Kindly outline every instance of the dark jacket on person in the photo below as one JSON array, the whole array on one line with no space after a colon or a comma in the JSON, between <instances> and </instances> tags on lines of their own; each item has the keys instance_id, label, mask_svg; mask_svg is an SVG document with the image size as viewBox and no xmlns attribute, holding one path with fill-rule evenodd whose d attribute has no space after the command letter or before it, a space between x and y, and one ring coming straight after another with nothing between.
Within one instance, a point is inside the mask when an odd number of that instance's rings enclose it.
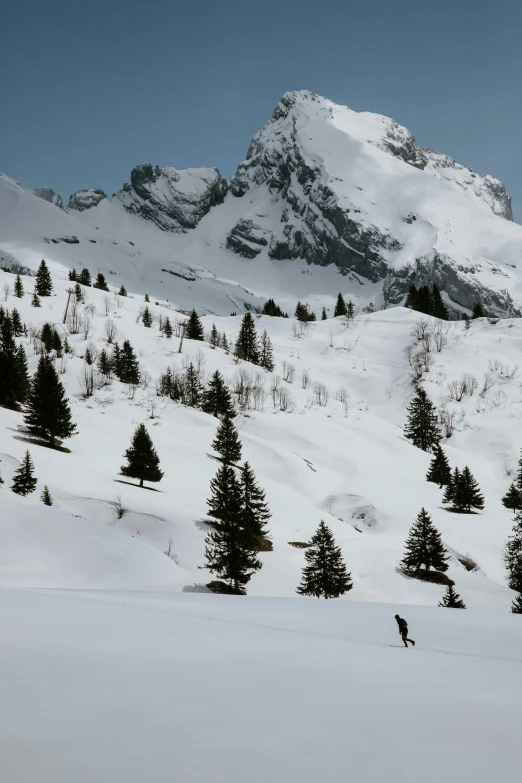
<instances>
[{"instance_id":1,"label":"dark jacket on person","mask_svg":"<svg viewBox=\"0 0 522 783\"><path fill-rule=\"evenodd\" d=\"M404 635L408 633L408 625L406 620L402 618L398 615L394 615L397 622L399 629L401 635Z\"/></svg>"}]
</instances>

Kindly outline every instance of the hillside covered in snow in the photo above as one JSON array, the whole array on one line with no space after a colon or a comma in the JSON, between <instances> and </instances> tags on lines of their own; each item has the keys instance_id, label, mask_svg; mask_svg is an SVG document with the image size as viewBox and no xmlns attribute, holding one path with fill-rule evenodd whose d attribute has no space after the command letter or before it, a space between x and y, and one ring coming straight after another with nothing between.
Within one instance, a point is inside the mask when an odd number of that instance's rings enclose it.
<instances>
[{"instance_id":1,"label":"hillside covered in snow","mask_svg":"<svg viewBox=\"0 0 522 783\"><path fill-rule=\"evenodd\" d=\"M437 605L444 588L406 577L398 569L409 530L422 506L430 513L451 559L448 573L469 608L509 611L514 594L507 586L502 551L512 526L512 513L500 503L516 468L519 449L520 385L518 366L522 336L522 321L481 319L470 322L442 322L402 308L310 323L266 316L254 318L258 335L265 329L273 344L275 365L273 373L235 358L231 352L202 341L185 339L179 352L182 316L163 300L149 303L153 326L143 326L143 297L85 288L85 299L63 325L69 282L64 271L54 275L54 295L41 298L41 308L31 306L32 276L22 277L26 292L22 300L13 296L14 274L1 272L0 290L7 287L2 307L17 310L29 333L16 341L25 346L31 373L37 366L42 324L51 322L73 352L53 360L72 406L79 432L66 443L71 453L48 449L19 432L23 413L0 408L0 470L5 483L0 490L5 526L0 559L0 583L6 586L53 587L167 587L176 591L201 589L213 577L203 569L209 483L220 464L212 447L218 420L209 414L157 394L158 379L169 368L181 376L192 361L204 385L216 369L228 382L238 413L235 420L243 447L243 460L248 460L266 493L272 516L269 525L274 550L260 553L263 567L248 584L249 595L294 596L304 562L304 552L294 544L306 544L323 518L340 545L354 584L346 599ZM442 503L442 490L425 479L432 456L413 446L404 436L406 408L413 395L412 378L419 376L440 417L444 448L452 468L469 466L485 497L485 509L475 514L453 514ZM120 469L135 426L145 422L159 455L164 477L152 492L121 479ZM126 339L133 345L142 375L138 386L102 380L91 360ZM37 491L22 498L9 491L12 476L29 447L38 480ZM239 316L202 318L208 336L213 323L233 346L242 320ZM159 329L159 319L169 316L176 332L169 340ZM38 499L44 484L49 487L55 505L48 509ZM118 498L127 513L118 520L115 506ZM466 555L476 562L475 570L466 570ZM85 377L90 377L94 388L88 391Z\"/></svg>"}]
</instances>

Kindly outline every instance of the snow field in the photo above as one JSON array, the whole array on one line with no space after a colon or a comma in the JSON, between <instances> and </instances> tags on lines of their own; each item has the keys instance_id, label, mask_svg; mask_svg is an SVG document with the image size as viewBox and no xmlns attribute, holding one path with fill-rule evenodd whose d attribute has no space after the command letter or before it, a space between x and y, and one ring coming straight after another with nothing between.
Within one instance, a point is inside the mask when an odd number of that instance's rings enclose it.
<instances>
[{"instance_id":1,"label":"snow field","mask_svg":"<svg viewBox=\"0 0 522 783\"><path fill-rule=\"evenodd\" d=\"M9 783L98 783L137 783L174 778L181 783L308 782L346 777L367 783L417 783L420 777L429 783L443 779L453 783L487 783L494 779L514 783L519 773L518 733L520 702L515 682L522 663L520 622L516 616L404 606L416 648L403 648L393 616L394 606L353 602L137 593L2 590L0 598L4 642L0 647L0 668L6 673L0 717L0 771Z\"/></svg>"}]
</instances>

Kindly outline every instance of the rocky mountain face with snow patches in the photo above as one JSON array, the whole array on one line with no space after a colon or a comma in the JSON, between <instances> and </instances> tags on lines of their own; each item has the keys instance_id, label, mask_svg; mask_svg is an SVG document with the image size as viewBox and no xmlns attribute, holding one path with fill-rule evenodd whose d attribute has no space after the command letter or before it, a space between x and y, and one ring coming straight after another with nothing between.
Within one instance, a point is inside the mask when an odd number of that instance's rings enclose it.
<instances>
[{"instance_id":1,"label":"rocky mountain face with snow patches","mask_svg":"<svg viewBox=\"0 0 522 783\"><path fill-rule=\"evenodd\" d=\"M217 169L203 168L178 171L172 167L160 168L145 162L132 170L130 180L115 197L120 200L126 210L153 222L161 229L166 231L183 232L196 227L203 216L207 214L210 208L222 203L227 192L227 182Z\"/></svg>"},{"instance_id":2,"label":"rocky mountain face with snow patches","mask_svg":"<svg viewBox=\"0 0 522 783\"><path fill-rule=\"evenodd\" d=\"M130 266L136 254L153 254L159 272L185 264L191 268L182 274L187 281L198 270L246 285L262 298L279 294L292 307L292 297L308 298L317 306L329 305L327 299L341 289L362 306L371 302L376 309L402 304L409 285L439 284L448 306L456 312L470 310L479 298L488 312L504 317L521 314L522 294L518 268L522 254L522 227L512 222L511 200L503 184L492 176L481 176L447 156L421 146L408 130L385 116L351 110L307 91L285 93L267 123L253 138L246 156L229 183L216 168L175 169L146 163L136 166L121 190L109 199L102 189L88 189L72 194L64 215L79 218L85 226L113 235L114 244L132 245ZM34 194L60 207L61 198L44 187ZM59 237L70 236L81 238L78 224L61 226ZM50 230L42 229L41 236L54 240ZM122 213L138 220L132 223L122 221ZM16 242L0 248L13 253ZM87 241L100 244L100 240L90 236ZM106 257L100 254L100 271Z\"/></svg>"}]
</instances>

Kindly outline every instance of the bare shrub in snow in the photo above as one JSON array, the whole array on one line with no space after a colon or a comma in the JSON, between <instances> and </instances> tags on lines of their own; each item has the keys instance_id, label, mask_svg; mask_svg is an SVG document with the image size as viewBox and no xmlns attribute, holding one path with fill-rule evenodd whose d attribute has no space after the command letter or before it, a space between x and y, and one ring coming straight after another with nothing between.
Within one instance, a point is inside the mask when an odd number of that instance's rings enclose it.
<instances>
[{"instance_id":1,"label":"bare shrub in snow","mask_svg":"<svg viewBox=\"0 0 522 783\"><path fill-rule=\"evenodd\" d=\"M87 340L92 334L92 322L90 318L86 317L82 319L81 331L83 335L84 340Z\"/></svg>"},{"instance_id":2,"label":"bare shrub in snow","mask_svg":"<svg viewBox=\"0 0 522 783\"><path fill-rule=\"evenodd\" d=\"M295 409L295 402L293 397L287 387L280 386L277 393L277 404L280 411L285 412L293 412Z\"/></svg>"},{"instance_id":3,"label":"bare shrub in snow","mask_svg":"<svg viewBox=\"0 0 522 783\"><path fill-rule=\"evenodd\" d=\"M444 435L446 438L450 438L454 432L455 426L455 414L446 407L441 407L438 412L439 421Z\"/></svg>"},{"instance_id":4,"label":"bare shrub in snow","mask_svg":"<svg viewBox=\"0 0 522 783\"><path fill-rule=\"evenodd\" d=\"M308 388L310 381L310 375L309 370L305 369L302 371L301 378L301 388L305 390Z\"/></svg>"},{"instance_id":5,"label":"bare shrub in snow","mask_svg":"<svg viewBox=\"0 0 522 783\"><path fill-rule=\"evenodd\" d=\"M322 407L326 407L329 398L328 389L324 383L315 383L313 391L314 391L314 397L315 403Z\"/></svg>"},{"instance_id":6,"label":"bare shrub in snow","mask_svg":"<svg viewBox=\"0 0 522 783\"><path fill-rule=\"evenodd\" d=\"M284 381L290 384L294 383L296 370L294 365L284 360L282 364L283 378Z\"/></svg>"},{"instance_id":7,"label":"bare shrub in snow","mask_svg":"<svg viewBox=\"0 0 522 783\"><path fill-rule=\"evenodd\" d=\"M78 378L80 389L80 393L83 398L86 399L93 396L96 385L96 374L92 367L86 364L84 364L81 372Z\"/></svg>"},{"instance_id":8,"label":"bare shrub in snow","mask_svg":"<svg viewBox=\"0 0 522 783\"><path fill-rule=\"evenodd\" d=\"M104 326L105 330L105 334L108 344L113 344L117 340L118 336L118 329L114 321L110 319L107 319Z\"/></svg>"},{"instance_id":9,"label":"bare shrub in snow","mask_svg":"<svg viewBox=\"0 0 522 783\"><path fill-rule=\"evenodd\" d=\"M415 323L411 331L411 335L416 343L422 342L426 337L427 333L430 332L430 323L427 319L423 318L419 318Z\"/></svg>"},{"instance_id":10,"label":"bare shrub in snow","mask_svg":"<svg viewBox=\"0 0 522 783\"><path fill-rule=\"evenodd\" d=\"M124 506L120 495L118 495L115 501L109 501L109 505L113 507L116 520L120 520L128 513L128 509Z\"/></svg>"},{"instance_id":11,"label":"bare shrub in snow","mask_svg":"<svg viewBox=\"0 0 522 783\"><path fill-rule=\"evenodd\" d=\"M5 282L3 285L4 299L6 302L11 292L11 289L9 283Z\"/></svg>"},{"instance_id":12,"label":"bare shrub in snow","mask_svg":"<svg viewBox=\"0 0 522 783\"><path fill-rule=\"evenodd\" d=\"M312 328L310 322L306 321L297 321L292 325L291 332L293 337L297 339L302 339L310 334Z\"/></svg>"},{"instance_id":13,"label":"bare shrub in snow","mask_svg":"<svg viewBox=\"0 0 522 783\"><path fill-rule=\"evenodd\" d=\"M282 382L280 376L276 375L272 375L271 380L271 387L270 391L272 396L272 398L274 409L277 405L277 403L280 387Z\"/></svg>"},{"instance_id":14,"label":"bare shrub in snow","mask_svg":"<svg viewBox=\"0 0 522 783\"><path fill-rule=\"evenodd\" d=\"M337 390L335 395L335 399L340 402L343 403L347 402L350 396L345 386L340 386Z\"/></svg>"}]
</instances>

